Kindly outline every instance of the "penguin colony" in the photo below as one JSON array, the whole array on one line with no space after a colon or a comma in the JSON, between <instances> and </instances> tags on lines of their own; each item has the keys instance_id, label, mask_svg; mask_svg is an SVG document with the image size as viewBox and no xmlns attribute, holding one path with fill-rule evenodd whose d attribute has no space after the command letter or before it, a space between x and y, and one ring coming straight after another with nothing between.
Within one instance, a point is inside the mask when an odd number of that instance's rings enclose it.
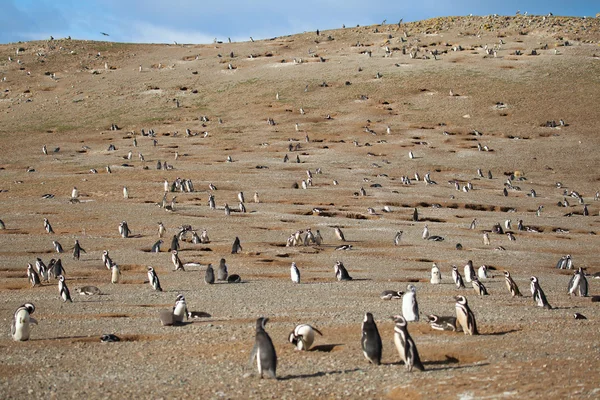
<instances>
[{"instance_id":1,"label":"penguin colony","mask_svg":"<svg viewBox=\"0 0 600 400\"><path fill-rule=\"evenodd\" d=\"M394 287L372 295L397 305L397 312L391 315L383 315L374 308L356 316L357 333L360 319L360 347L367 362L378 366L391 356L385 353L391 341L407 371L427 371L428 357L421 358L418 349L421 334L411 335L412 324L429 324L432 330L456 332L469 336L481 334L492 330L479 317L475 305L494 308L493 302L486 299L500 298L516 302L528 302L535 312L558 312L552 305L559 297L558 293L543 290L543 280L529 274L527 269L508 259L502 266L504 280L493 266L483 264L477 268L471 260L459 266L436 261L429 272L419 276L420 281L401 288ZM195 189L192 179L169 176L169 180L154 179L152 184L161 188L152 200L160 211L162 221L152 220L152 230L137 226L116 215L111 229L116 238L126 243L152 237L147 243L148 252L155 253L157 262L145 267L148 292L172 304L172 291L179 289L165 286L164 291L158 276L166 283L171 273L190 274L192 280L217 287L221 284L246 282L252 284L262 281L260 275L250 273L251 278L243 279L237 274L230 274L230 270L249 271L240 266L239 258L253 256L260 238L250 238L242 229L214 232L221 242L227 242L226 249L212 259L204 256L199 263L197 253L189 257L190 251L212 244L206 228L183 225L176 228L172 218L182 210L194 209L186 199L198 195L202 203L198 208L212 218L252 218L253 214L263 212L269 205L269 188L249 187L240 182L235 183L236 188L229 187L227 194L223 195L225 182L208 182L202 190ZM289 236L280 235L276 248L285 247L286 255L292 259L281 270L290 286L289 297L300 296L300 291L314 279L320 279L338 285L345 285L349 292L364 279L369 279L368 268L375 267L369 258L353 255L375 243L379 245L377 237L371 236L352 222L350 214L340 210L338 203L345 194L339 194L328 203L313 204L307 201L305 226L295 226L286 232L297 230ZM61 254L72 249L73 260L66 268L74 272L90 261L99 263L107 283L116 284L143 279L141 272L128 270L122 267L135 262L117 255L112 260L108 250L98 248L92 239L82 234L64 247L59 242L72 241L63 231L73 228L56 216L52 216L52 226L49 218L43 218L43 228L47 238L57 239L48 242L48 247L38 250L55 253L46 266L41 258L26 266L27 278L33 290L52 284L58 284L57 301L64 303L64 307L78 307L78 296L72 298L69 286L77 285L62 265ZM483 236L483 251L501 251L509 249L529 234L545 234L537 226L554 205L547 202L545 208L538 204L538 199L558 197L555 207L568 210L575 217L585 217L598 208L584 203L591 202L590 194L585 193L585 197L573 190L557 184L556 188L540 195L531 188L527 197L534 212L519 210L516 230L512 231L511 219L485 226L484 217L470 215L460 236L463 245L468 234L480 243ZM399 253L410 247L448 246L445 242L453 241L451 248L464 248L457 243L459 236L434 220L435 209L446 207L447 203L424 206L386 204L373 200L373 205L363 210L369 215L358 214L366 220L363 228L368 229L370 218L383 219L400 215L387 228L386 246ZM467 201L470 194L485 190L496 191L503 197L520 196L529 183L519 171L511 171L506 176L506 182L499 182L500 171L484 175L484 170L478 168L472 182L461 182L455 177L443 188L432 179L433 171L427 171L423 178L417 173L403 170L416 167L398 167L397 181L416 190L434 187L453 201ZM315 148L307 135L301 146L299 142L284 149L284 161L302 166L305 171L298 169L294 178L302 181L297 187L314 192L326 187L325 180L342 190L350 185L320 166L312 164L303 152L310 153ZM256 319L254 345L250 353L250 363L255 364L261 378L277 378L278 359L276 350L284 339L269 335L267 316ZM148 167L151 151L138 152L137 160L133 148L150 148L163 141L153 130L143 131L139 134L133 133L133 145L110 146L107 152L123 152L124 161L144 168L160 170L161 175L171 171L176 172L180 160L177 155L173 166L162 160ZM37 310L29 298L24 297L12 316L11 334L14 341L26 341L33 337L43 337L44 309ZM564 294L569 298L589 296L585 267L578 266L576 257L565 255L556 264L556 269L573 270L573 274L565 277ZM317 340L335 341L335 337L327 336L327 329L321 329L300 320L286 340L298 351L310 351ZM156 322L166 326L185 326L196 318L206 317L202 312L190 312L184 295L178 293L172 309L163 310L156 314ZM346 193L347 197L369 199L385 185L399 191L400 184L387 182L383 173L352 182L354 193ZM427 291L450 291L457 296L447 296L436 312L443 311L446 315L427 314L420 311L417 295L428 284ZM333 261L324 267L328 275L316 273L304 265L303 251L331 252ZM94 196L84 183L79 183L63 198L74 204ZM114 189L122 190L124 199L130 203L142 196L134 185L120 185ZM84 286L76 289L82 296L96 296L112 290L108 287ZM357 147L367 149L375 144L385 144L386 139L377 140L365 136L353 144ZM206 131L199 135L200 126L186 131L186 138L208 139L211 135ZM427 158L427 152L409 150L410 165ZM290 122L280 122L284 117L268 117L268 127L282 127ZM202 128L213 128L217 117L202 117ZM411 57L430 57L424 49L410 51ZM226 156L222 160L234 166L240 163L239 157ZM254 204L246 204L243 188L248 193L254 192ZM520 291L528 280L530 284L531 299ZM373 127L366 127L369 136L384 135ZM286 101L285 92L276 91L276 101ZM113 342L119 340L110 334L102 336L104 342ZM309 124L294 124L294 130L299 131ZM275 170L277 163L256 170ZM565 233L569 230L566 224L554 232ZM489 147L478 144L477 151L490 151ZM301 115L310 115L312 110L301 108ZM221 255L229 252L230 245L229 265ZM2 229L13 229L9 223L2 222ZM53 200L54 195L44 194L42 199ZM165 254L169 255L174 268L169 267ZM388 124L384 134L390 136L392 131ZM506 289L500 290L498 282L504 282ZM323 120L336 120L332 113ZM39 324L31 315L35 312L40 320ZM377 78L385 80L387 76L377 73ZM10 221L9 215L2 215L3 221ZM273 316L271 323L282 324ZM482 134L476 131L472 135L479 138ZM48 150L44 144L43 153L48 155ZM486 188L481 180L489 180ZM380 333L378 324L385 324ZM172 133L172 140L180 139ZM405 152L398 159L406 159ZM330 192L334 198L338 191ZM158 240L155 232L158 225ZM114 173L107 167L107 173ZM427 313L435 311L426 308ZM288 152L296 157L288 157ZM343 219L334 217L349 216Z\"/></svg>"}]
</instances>

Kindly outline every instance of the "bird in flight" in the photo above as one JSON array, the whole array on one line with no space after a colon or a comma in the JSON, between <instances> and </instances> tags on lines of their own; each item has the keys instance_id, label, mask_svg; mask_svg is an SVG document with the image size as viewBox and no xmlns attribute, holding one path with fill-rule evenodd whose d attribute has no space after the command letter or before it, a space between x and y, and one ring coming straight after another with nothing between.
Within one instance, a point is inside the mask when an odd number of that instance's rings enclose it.
<instances>
[{"instance_id":1,"label":"bird in flight","mask_svg":"<svg viewBox=\"0 0 600 400\"><path fill-rule=\"evenodd\" d=\"M109 36L109 34L102 32L100 32L101 34L105 36Z\"/></svg>"}]
</instances>

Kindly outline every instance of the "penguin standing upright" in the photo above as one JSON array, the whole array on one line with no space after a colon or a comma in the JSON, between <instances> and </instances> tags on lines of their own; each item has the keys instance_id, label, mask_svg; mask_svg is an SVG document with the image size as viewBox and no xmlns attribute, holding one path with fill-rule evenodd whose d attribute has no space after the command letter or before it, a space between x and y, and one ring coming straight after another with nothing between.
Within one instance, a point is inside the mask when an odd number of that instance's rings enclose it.
<instances>
[{"instance_id":1,"label":"penguin standing upright","mask_svg":"<svg viewBox=\"0 0 600 400\"><path fill-rule=\"evenodd\" d=\"M162 238L166 232L166 229L163 223L161 222L159 222L158 225L158 232L159 238Z\"/></svg>"},{"instance_id":2,"label":"penguin standing upright","mask_svg":"<svg viewBox=\"0 0 600 400\"><path fill-rule=\"evenodd\" d=\"M79 260L80 258L80 254L81 252L86 253L85 249L82 248L78 240L75 240L75 243L73 251L73 258Z\"/></svg>"},{"instance_id":3,"label":"penguin standing upright","mask_svg":"<svg viewBox=\"0 0 600 400\"><path fill-rule=\"evenodd\" d=\"M373 313L367 312L364 317L362 325L362 333L361 344L364 356L371 363L380 366L382 354L382 341L372 314Z\"/></svg>"},{"instance_id":4,"label":"penguin standing upright","mask_svg":"<svg viewBox=\"0 0 600 400\"><path fill-rule=\"evenodd\" d=\"M489 295L489 294L486 287L479 280L476 276L474 276L471 283L473 287L476 294L480 296Z\"/></svg>"},{"instance_id":5,"label":"penguin standing upright","mask_svg":"<svg viewBox=\"0 0 600 400\"><path fill-rule=\"evenodd\" d=\"M477 329L476 321L473 313L468 305L467 299L463 296L455 296L456 304L455 304L457 319L457 323L460 324L465 335L478 335L479 333Z\"/></svg>"},{"instance_id":6,"label":"penguin standing upright","mask_svg":"<svg viewBox=\"0 0 600 400\"><path fill-rule=\"evenodd\" d=\"M341 261L336 261L336 264L334 265L334 269L336 277L338 281L347 281L352 280L352 278Z\"/></svg>"},{"instance_id":7,"label":"penguin standing upright","mask_svg":"<svg viewBox=\"0 0 600 400\"><path fill-rule=\"evenodd\" d=\"M38 273L41 280L42 281L48 281L48 268L40 258L36 258L36 263L35 267Z\"/></svg>"},{"instance_id":8,"label":"penguin standing upright","mask_svg":"<svg viewBox=\"0 0 600 400\"><path fill-rule=\"evenodd\" d=\"M188 319L188 311L186 301L183 295L179 294L176 299L176 301L175 305L173 309L173 319L175 323L182 323L184 319Z\"/></svg>"},{"instance_id":9,"label":"penguin standing upright","mask_svg":"<svg viewBox=\"0 0 600 400\"><path fill-rule=\"evenodd\" d=\"M346 241L344 234L340 228L336 226L335 229L335 234L338 239L343 242Z\"/></svg>"},{"instance_id":10,"label":"penguin standing upright","mask_svg":"<svg viewBox=\"0 0 600 400\"><path fill-rule=\"evenodd\" d=\"M49 271L49 276L51 275L56 279L60 279L58 278L65 275L65 271L60 258L56 260L55 259L51 259L51 260L48 267Z\"/></svg>"},{"instance_id":11,"label":"penguin standing upright","mask_svg":"<svg viewBox=\"0 0 600 400\"><path fill-rule=\"evenodd\" d=\"M300 272L298 268L297 267L295 262L292 262L290 269L292 283L300 283Z\"/></svg>"},{"instance_id":12,"label":"penguin standing upright","mask_svg":"<svg viewBox=\"0 0 600 400\"><path fill-rule=\"evenodd\" d=\"M57 253L63 253L64 251L62 245L57 241L52 241L54 248Z\"/></svg>"},{"instance_id":13,"label":"penguin standing upright","mask_svg":"<svg viewBox=\"0 0 600 400\"><path fill-rule=\"evenodd\" d=\"M18 309L14 312L13 319L11 325L11 333L13 340L18 341L25 341L29 340L30 336L30 324L37 324L37 321L30 315L34 313L35 309L34 304L30 303L26 303L17 308Z\"/></svg>"},{"instance_id":14,"label":"penguin standing upright","mask_svg":"<svg viewBox=\"0 0 600 400\"><path fill-rule=\"evenodd\" d=\"M151 249L151 252L155 253L159 253L160 251L160 246L164 243L162 239L160 239L155 243L154 244Z\"/></svg>"},{"instance_id":15,"label":"penguin standing upright","mask_svg":"<svg viewBox=\"0 0 600 400\"><path fill-rule=\"evenodd\" d=\"M568 286L568 295L574 295L584 297L588 297L588 283L583 271L583 270L580 266L578 269L570 280Z\"/></svg>"},{"instance_id":16,"label":"penguin standing upright","mask_svg":"<svg viewBox=\"0 0 600 400\"><path fill-rule=\"evenodd\" d=\"M44 218L44 227L47 233L54 233L53 229L47 218Z\"/></svg>"},{"instance_id":17,"label":"penguin standing upright","mask_svg":"<svg viewBox=\"0 0 600 400\"><path fill-rule=\"evenodd\" d=\"M172 264L173 262L175 268L174 271L185 271L184 266L178 255L178 251L176 250L172 250Z\"/></svg>"},{"instance_id":18,"label":"penguin standing upright","mask_svg":"<svg viewBox=\"0 0 600 400\"><path fill-rule=\"evenodd\" d=\"M458 289L463 288L465 288L464 282L460 273L458 270L458 269L454 264L452 272L453 281L454 281L456 286Z\"/></svg>"},{"instance_id":19,"label":"penguin standing upright","mask_svg":"<svg viewBox=\"0 0 600 400\"><path fill-rule=\"evenodd\" d=\"M59 293L64 303L65 302L72 302L71 295L70 297L70 292L65 281L65 277L61 275L59 279Z\"/></svg>"},{"instance_id":20,"label":"penguin standing upright","mask_svg":"<svg viewBox=\"0 0 600 400\"><path fill-rule=\"evenodd\" d=\"M419 312L418 305L416 297L416 287L410 283L407 287L407 291L404 295L402 299L402 311L404 318L408 322L419 322Z\"/></svg>"},{"instance_id":21,"label":"penguin standing upright","mask_svg":"<svg viewBox=\"0 0 600 400\"><path fill-rule=\"evenodd\" d=\"M147 275L148 273L149 282L153 289L157 291L162 291L162 288L161 288L159 279L153 267L149 266L147 268L148 270Z\"/></svg>"},{"instance_id":22,"label":"penguin standing upright","mask_svg":"<svg viewBox=\"0 0 600 400\"><path fill-rule=\"evenodd\" d=\"M478 268L478 278L481 279L488 279L488 267L485 265L483 265Z\"/></svg>"},{"instance_id":23,"label":"penguin standing upright","mask_svg":"<svg viewBox=\"0 0 600 400\"><path fill-rule=\"evenodd\" d=\"M236 237L232 246L232 249L231 254L237 254L241 252L242 250L242 246L241 246L239 237L236 236Z\"/></svg>"},{"instance_id":24,"label":"penguin standing upright","mask_svg":"<svg viewBox=\"0 0 600 400\"><path fill-rule=\"evenodd\" d=\"M539 284L538 278L534 276L530 277L531 282L530 287L533 298L537 305L544 308L549 309L553 308L548 302L544 293Z\"/></svg>"},{"instance_id":25,"label":"penguin standing upright","mask_svg":"<svg viewBox=\"0 0 600 400\"><path fill-rule=\"evenodd\" d=\"M264 374L266 373L267 377L276 379L277 355L271 339L267 332L265 330L265 326L269 319L264 317L259 317L256 322L256 328L255 343L250 355L250 363L252 363L256 357L258 371L262 380Z\"/></svg>"},{"instance_id":26,"label":"penguin standing upright","mask_svg":"<svg viewBox=\"0 0 600 400\"><path fill-rule=\"evenodd\" d=\"M311 326L307 324L302 324L297 326L289 335L289 341L294 345L295 345L297 350L309 350L314 342L315 332L322 336L322 333L318 329Z\"/></svg>"},{"instance_id":27,"label":"penguin standing upright","mask_svg":"<svg viewBox=\"0 0 600 400\"><path fill-rule=\"evenodd\" d=\"M171 245L169 251L177 251L180 249L179 240L177 236L178 235L173 235L172 242L171 240Z\"/></svg>"},{"instance_id":28,"label":"penguin standing upright","mask_svg":"<svg viewBox=\"0 0 600 400\"><path fill-rule=\"evenodd\" d=\"M29 263L27 269L27 273L28 279L32 286L33 287L37 286L42 284L41 283L40 278L38 274L34 269L31 263Z\"/></svg>"},{"instance_id":29,"label":"penguin standing upright","mask_svg":"<svg viewBox=\"0 0 600 400\"><path fill-rule=\"evenodd\" d=\"M223 258L221 258L217 272L217 280L220 281L226 281L228 276L228 269L226 264L226 260Z\"/></svg>"},{"instance_id":30,"label":"penguin standing upright","mask_svg":"<svg viewBox=\"0 0 600 400\"><path fill-rule=\"evenodd\" d=\"M112 266L112 261L107 250L104 250L102 256L102 260L107 269L110 270Z\"/></svg>"},{"instance_id":31,"label":"penguin standing upright","mask_svg":"<svg viewBox=\"0 0 600 400\"><path fill-rule=\"evenodd\" d=\"M509 272L510 271L504 271L505 283L507 288L511 294L512 297L518 297L522 296L517 285L512 278Z\"/></svg>"},{"instance_id":32,"label":"penguin standing upright","mask_svg":"<svg viewBox=\"0 0 600 400\"><path fill-rule=\"evenodd\" d=\"M434 263L431 270L431 278L430 280L431 284L440 284L441 282L441 273L439 267Z\"/></svg>"},{"instance_id":33,"label":"penguin standing upright","mask_svg":"<svg viewBox=\"0 0 600 400\"><path fill-rule=\"evenodd\" d=\"M411 372L413 368L423 371L424 367L421 361L415 344L407 329L407 321L400 315L390 317L395 322L394 333L394 342L398 352L402 360L405 364L408 372Z\"/></svg>"},{"instance_id":34,"label":"penguin standing upright","mask_svg":"<svg viewBox=\"0 0 600 400\"><path fill-rule=\"evenodd\" d=\"M119 282L121 274L121 272L119 266L115 263L114 262L111 268L111 283L115 284Z\"/></svg>"},{"instance_id":35,"label":"penguin standing upright","mask_svg":"<svg viewBox=\"0 0 600 400\"><path fill-rule=\"evenodd\" d=\"M209 264L205 272L205 276L204 279L205 283L209 284L213 284L215 282L215 278L214 271L212 265L213 264Z\"/></svg>"},{"instance_id":36,"label":"penguin standing upright","mask_svg":"<svg viewBox=\"0 0 600 400\"><path fill-rule=\"evenodd\" d=\"M469 260L465 266L464 267L464 275L465 275L464 279L467 283L471 282L476 275L474 269L472 260Z\"/></svg>"},{"instance_id":37,"label":"penguin standing upright","mask_svg":"<svg viewBox=\"0 0 600 400\"><path fill-rule=\"evenodd\" d=\"M128 238L131 232L126 221L122 221L119 225L119 232L122 238Z\"/></svg>"}]
</instances>

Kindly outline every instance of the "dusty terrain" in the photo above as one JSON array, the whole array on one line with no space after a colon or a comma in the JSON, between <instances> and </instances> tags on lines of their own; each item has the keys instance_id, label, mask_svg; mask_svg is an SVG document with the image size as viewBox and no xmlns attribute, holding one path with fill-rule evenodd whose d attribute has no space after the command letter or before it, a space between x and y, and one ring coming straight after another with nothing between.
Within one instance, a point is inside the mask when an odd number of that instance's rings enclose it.
<instances>
[{"instance_id":1,"label":"dusty terrain","mask_svg":"<svg viewBox=\"0 0 600 400\"><path fill-rule=\"evenodd\" d=\"M138 45L61 39L0 45L0 96L0 218L7 228L0 231L0 398L315 398L600 398L600 308L588 298L567 296L567 283L573 271L555 270L556 261L566 253L589 274L599 273L600 202L593 200L600 183L598 123L600 119L600 19L521 17L443 18L407 24L347 28L253 42L203 45ZM415 283L423 321L408 324L427 371L407 373L393 345L393 325L388 316L401 312L401 301L382 301L378 295L385 289L405 290L409 282ZM267 327L279 356L278 381L260 380L248 359L254 340L254 320L261 315L271 319ZM466 294L481 331L479 336L433 331L424 320L426 314L455 315L453 295ZM74 303L62 303L55 281L32 288L26 278L26 264L61 256ZM467 260L492 267L492 277L485 281L491 296L477 297L471 288L457 290L449 275L453 264L461 271ZM361 321L365 312L373 312L383 338L383 366L370 366L360 351ZM201 264L173 273L168 244L183 223L208 232L210 244L182 243L181 260ZM185 294L189 309L212 315L178 327L161 327L158 310L173 306L177 293ZM9 335L13 311L26 301L35 303L38 323L27 342L13 342ZM286 339L297 323L310 323L322 330L314 351L297 352ZM207 285L203 281L205 266L222 258L244 283ZM159 207L165 180L192 179L196 191L178 194L174 213ZM289 234L309 228L324 235L323 246L284 247ZM536 308L529 292L529 276L537 275L553 309ZM482 233L511 218L516 241L490 232L491 245L483 245ZM122 284L113 284L100 258L105 249L122 269ZM502 270L509 270L525 297L512 298L504 286ZM333 264L341 259L355 281L335 282ZM159 273L164 292L154 292L146 281L148 264ZM161 253L150 253L161 220L168 230ZM567 194L568 208L558 206L566 192L579 191L590 213L584 217L582 204ZM336 250L335 226L342 227L351 250ZM237 192L245 193L247 213L222 211L226 202L237 212ZM74 289L95 284L105 293L100 296L79 296ZM524 179L511 182L522 189L502 192L509 174L519 170ZM288 276L292 260L302 270L302 284L294 285ZM442 268L442 285L428 283L433 262ZM76 238L87 252L77 262L70 253ZM103 333L116 333L123 341L105 345L98 340ZM125 219L134 236L123 240L116 227ZM214 183L217 210L208 209L209 183ZM424 225L444 242L422 240ZM600 295L599 281L588 275L591 295ZM234 237L239 236L244 252L230 255ZM312 171L312 187L292 189ZM455 190L453 181L474 186L469 192ZM74 185L80 190L79 204L69 202ZM65 254L53 253L53 239L63 244ZM519 220L540 232L517 231ZM55 233L44 232L43 218L49 218ZM426 185L422 180L427 171L438 185ZM140 130L155 130L156 144ZM398 247L392 241L399 229L404 232ZM174 169L156 170L158 159ZM129 187L130 199L122 197L123 185ZM411 177L411 185L402 185L401 176ZM416 206L421 220L411 220ZM589 319L574 320L575 311ZM260 204L251 200L258 191Z\"/></svg>"}]
</instances>

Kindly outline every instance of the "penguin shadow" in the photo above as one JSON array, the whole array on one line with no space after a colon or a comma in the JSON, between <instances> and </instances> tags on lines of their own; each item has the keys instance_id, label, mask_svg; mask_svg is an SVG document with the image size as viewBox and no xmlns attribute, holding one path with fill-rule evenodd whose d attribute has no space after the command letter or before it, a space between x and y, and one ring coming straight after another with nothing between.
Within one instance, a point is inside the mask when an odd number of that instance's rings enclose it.
<instances>
[{"instance_id":1,"label":"penguin shadow","mask_svg":"<svg viewBox=\"0 0 600 400\"><path fill-rule=\"evenodd\" d=\"M332 351L338 346L343 346L343 344L324 344L322 345L317 345L312 347L309 351L316 352L324 352L328 353Z\"/></svg>"},{"instance_id":2,"label":"penguin shadow","mask_svg":"<svg viewBox=\"0 0 600 400\"><path fill-rule=\"evenodd\" d=\"M479 334L482 336L502 336L507 334L521 331L521 329L518 329L514 328L516 329L511 329L502 331L485 333Z\"/></svg>"},{"instance_id":3,"label":"penguin shadow","mask_svg":"<svg viewBox=\"0 0 600 400\"><path fill-rule=\"evenodd\" d=\"M283 381L298 379L313 378L329 375L334 375L343 374L360 371L360 368L354 368L352 369L341 370L327 371L322 371L310 374L289 375L280 377L276 379Z\"/></svg>"},{"instance_id":4,"label":"penguin shadow","mask_svg":"<svg viewBox=\"0 0 600 400\"><path fill-rule=\"evenodd\" d=\"M462 365L452 365L456 364L460 361L453 357L448 357L448 355L446 360L431 361L423 362L425 368L424 372L431 371L438 371L451 370L464 369L471 368L475 366L487 366L491 364L488 362L481 362L473 363ZM441 364L441 367L435 367L431 368L431 366L436 366Z\"/></svg>"}]
</instances>

